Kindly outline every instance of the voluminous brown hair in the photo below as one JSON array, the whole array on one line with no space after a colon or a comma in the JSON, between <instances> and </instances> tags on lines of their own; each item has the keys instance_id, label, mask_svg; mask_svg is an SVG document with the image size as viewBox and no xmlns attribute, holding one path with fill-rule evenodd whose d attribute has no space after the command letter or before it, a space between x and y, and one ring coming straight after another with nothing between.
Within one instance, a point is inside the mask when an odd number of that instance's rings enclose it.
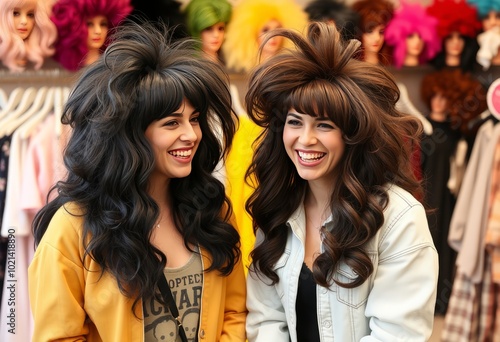
<instances>
[{"instance_id":1,"label":"voluminous brown hair","mask_svg":"<svg viewBox=\"0 0 500 342\"><path fill-rule=\"evenodd\" d=\"M387 184L395 184L415 194L422 190L412 171L410 159L412 142L417 141L422 131L420 124L414 117L397 111L395 105L399 97L399 91L393 76L382 67L352 58L359 50L359 41L343 42L335 26L316 22L309 25L307 39L292 31L283 29L274 31L268 38L278 35L290 39L297 49L275 56L262 64L251 73L249 87L246 97L247 110L252 120L263 128L248 175L255 176L259 185L247 202L247 210L252 214L255 229L263 231L264 239L252 252L255 271L275 283L280 280L273 268L284 251L288 230L286 222L295 210L300 206L307 187L307 181L301 179L285 150L282 136L286 115L291 108L300 113L329 118L342 130L345 147L344 154L336 170L337 185L332 191L329 203L335 224L332 229L322 228L324 252L317 257L313 266L314 280L326 288L333 282L346 287L355 287L363 283L373 271L373 265L363 246L375 235L384 222L384 209L388 203ZM351 283L341 283L335 279L335 272L341 260L346 262L359 277Z\"/></svg>"}]
</instances>

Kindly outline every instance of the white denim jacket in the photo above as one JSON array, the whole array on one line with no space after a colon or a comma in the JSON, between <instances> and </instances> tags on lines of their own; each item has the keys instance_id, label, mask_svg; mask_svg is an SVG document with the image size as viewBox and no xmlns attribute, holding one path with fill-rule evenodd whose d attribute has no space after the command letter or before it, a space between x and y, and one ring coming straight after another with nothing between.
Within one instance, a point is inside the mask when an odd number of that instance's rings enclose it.
<instances>
[{"instance_id":1,"label":"white denim jacket","mask_svg":"<svg viewBox=\"0 0 500 342\"><path fill-rule=\"evenodd\" d=\"M393 186L388 190L389 202L384 214L384 224L366 246L366 250L372 260L374 268L372 275L361 285L353 289L342 288L335 284L328 289L317 285L317 309L319 333L321 342L418 341L427 341L432 332L438 273L438 257L430 234L424 209L420 203L409 193L399 187ZM275 266L280 282L271 286L269 279L258 278L251 270L247 278L247 337L249 342L297 342L295 305L299 275L304 258L305 218L304 209L301 205L287 222L290 229L284 253ZM345 282L355 278L355 272L343 262L335 276L341 281ZM261 231L257 237L257 245L262 239ZM330 218L327 222L334 225Z\"/></svg>"}]
</instances>

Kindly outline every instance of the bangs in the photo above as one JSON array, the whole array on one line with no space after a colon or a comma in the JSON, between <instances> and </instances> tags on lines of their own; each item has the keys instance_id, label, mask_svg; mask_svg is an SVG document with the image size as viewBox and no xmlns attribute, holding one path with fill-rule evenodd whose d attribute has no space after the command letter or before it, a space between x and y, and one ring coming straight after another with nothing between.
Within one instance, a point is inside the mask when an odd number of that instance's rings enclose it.
<instances>
[{"instance_id":1,"label":"bangs","mask_svg":"<svg viewBox=\"0 0 500 342\"><path fill-rule=\"evenodd\" d=\"M351 100L346 95L346 91L341 88L340 83L323 80L315 80L301 87L294 89L284 102L285 107L284 110L287 111L292 108L302 114L306 114L314 117L327 118L334 122L343 131L348 122L348 119L352 112Z\"/></svg>"},{"instance_id":2,"label":"bangs","mask_svg":"<svg viewBox=\"0 0 500 342\"><path fill-rule=\"evenodd\" d=\"M139 117L142 117L142 127L145 129L151 122L162 119L179 109L184 99L187 99L194 108L199 112L200 116L206 116L209 102L208 94L204 86L200 86L199 80L179 70L167 70L163 72L153 72L143 79L141 86L138 87L139 91L136 107Z\"/></svg>"}]
</instances>

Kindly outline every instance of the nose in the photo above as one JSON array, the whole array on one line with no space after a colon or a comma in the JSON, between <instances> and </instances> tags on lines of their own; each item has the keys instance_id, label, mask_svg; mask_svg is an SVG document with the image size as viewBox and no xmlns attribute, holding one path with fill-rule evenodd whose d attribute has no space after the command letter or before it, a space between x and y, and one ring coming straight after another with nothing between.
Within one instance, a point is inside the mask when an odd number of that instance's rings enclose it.
<instances>
[{"instance_id":1,"label":"nose","mask_svg":"<svg viewBox=\"0 0 500 342\"><path fill-rule=\"evenodd\" d=\"M20 24L25 25L27 24L27 16L25 15L21 15L20 18Z\"/></svg>"},{"instance_id":2,"label":"nose","mask_svg":"<svg viewBox=\"0 0 500 342\"><path fill-rule=\"evenodd\" d=\"M190 122L189 124L186 124L184 129L180 137L180 138L182 141L191 142L195 142L197 139L197 135L193 127Z\"/></svg>"},{"instance_id":3,"label":"nose","mask_svg":"<svg viewBox=\"0 0 500 342\"><path fill-rule=\"evenodd\" d=\"M102 30L101 29L100 25L94 25L94 33L99 34L100 34Z\"/></svg>"},{"instance_id":4,"label":"nose","mask_svg":"<svg viewBox=\"0 0 500 342\"><path fill-rule=\"evenodd\" d=\"M316 135L313 129L309 127L304 127L304 128L301 132L299 137L298 142L304 146L308 146L313 145L317 143L317 140Z\"/></svg>"}]
</instances>

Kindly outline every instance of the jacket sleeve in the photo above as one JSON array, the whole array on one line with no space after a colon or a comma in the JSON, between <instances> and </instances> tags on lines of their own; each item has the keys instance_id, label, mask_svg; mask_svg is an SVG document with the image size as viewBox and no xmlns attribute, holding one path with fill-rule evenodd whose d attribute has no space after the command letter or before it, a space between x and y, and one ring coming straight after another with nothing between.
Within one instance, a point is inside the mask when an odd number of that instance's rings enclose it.
<instances>
[{"instance_id":1,"label":"jacket sleeve","mask_svg":"<svg viewBox=\"0 0 500 342\"><path fill-rule=\"evenodd\" d=\"M30 303L34 321L33 341L86 341L85 335L90 331L86 321L86 314L83 307L84 303L84 268L79 256L80 237L64 214L59 210L54 217L39 245L28 270Z\"/></svg>"},{"instance_id":2,"label":"jacket sleeve","mask_svg":"<svg viewBox=\"0 0 500 342\"><path fill-rule=\"evenodd\" d=\"M262 275L256 275L253 264L251 264L247 277L247 298L246 302L248 313L246 327L248 342L289 342L290 340L287 321L284 308L281 302L281 298L274 285L270 285L271 281ZM259 231L257 235L257 244L263 233Z\"/></svg>"},{"instance_id":3,"label":"jacket sleeve","mask_svg":"<svg viewBox=\"0 0 500 342\"><path fill-rule=\"evenodd\" d=\"M379 259L371 291L368 297L365 313L369 320L371 334L362 338L360 342L391 341L427 341L432 333L438 273L438 257L430 235L425 212L420 203L408 207L397 215L386 217L388 226L378 242L379 246Z\"/></svg>"},{"instance_id":4,"label":"jacket sleeve","mask_svg":"<svg viewBox=\"0 0 500 342\"><path fill-rule=\"evenodd\" d=\"M240 342L245 340L245 324L247 313L245 302L246 296L245 276L241 259L240 260L226 280L226 295L224 311L224 324L221 335L220 342Z\"/></svg>"}]
</instances>

